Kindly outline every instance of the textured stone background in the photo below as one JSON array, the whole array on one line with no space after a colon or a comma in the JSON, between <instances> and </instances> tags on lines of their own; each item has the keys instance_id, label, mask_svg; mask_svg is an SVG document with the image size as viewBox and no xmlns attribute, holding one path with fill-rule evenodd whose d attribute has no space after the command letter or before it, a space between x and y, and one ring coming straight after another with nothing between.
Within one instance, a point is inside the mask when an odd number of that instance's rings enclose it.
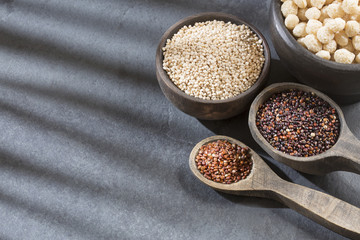
<instances>
[{"instance_id":1,"label":"textured stone background","mask_svg":"<svg viewBox=\"0 0 360 240\"><path fill-rule=\"evenodd\" d=\"M266 157L251 138L247 125L247 113L225 121L200 121L177 110L163 95L156 81L154 63L155 50L161 36L169 26L184 17L204 11L220 11L234 14L252 23L261 30L269 41L269 1L257 0L198 0L194 1L128 0L0 0L0 240L31 239L259 239L341 239L341 237L278 203L271 200L231 196L219 193L199 183L191 174L187 164L189 154L193 146L203 138L217 134L224 134L240 139ZM301 174L268 158L268 163L282 176L294 182L329 193L360 208L360 176L351 173L337 172L320 177ZM343 107L351 130L360 137L360 126L358 122L360 103ZM291 81L292 77L282 68L273 50L271 81Z\"/></svg>"}]
</instances>

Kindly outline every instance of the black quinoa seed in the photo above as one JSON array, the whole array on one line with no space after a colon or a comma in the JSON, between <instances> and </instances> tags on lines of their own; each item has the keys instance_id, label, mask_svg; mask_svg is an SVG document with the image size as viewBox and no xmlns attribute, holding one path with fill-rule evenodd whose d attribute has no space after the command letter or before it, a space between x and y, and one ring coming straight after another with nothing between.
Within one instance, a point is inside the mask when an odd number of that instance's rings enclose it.
<instances>
[{"instance_id":1,"label":"black quinoa seed","mask_svg":"<svg viewBox=\"0 0 360 240\"><path fill-rule=\"evenodd\" d=\"M340 124L338 115L335 109L327 102L312 92L306 92L295 89L291 89L280 93L276 93L260 106L256 115L256 126L264 138L276 149L292 156L307 157L316 155L324 152L332 147L337 141L340 131Z\"/></svg>"}]
</instances>

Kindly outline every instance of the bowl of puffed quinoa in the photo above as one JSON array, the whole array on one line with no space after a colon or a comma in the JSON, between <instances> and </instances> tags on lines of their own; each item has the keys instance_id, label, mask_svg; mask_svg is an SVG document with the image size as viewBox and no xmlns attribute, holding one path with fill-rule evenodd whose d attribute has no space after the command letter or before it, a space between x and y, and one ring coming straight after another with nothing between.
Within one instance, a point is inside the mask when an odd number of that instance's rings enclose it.
<instances>
[{"instance_id":1,"label":"bowl of puffed quinoa","mask_svg":"<svg viewBox=\"0 0 360 240\"><path fill-rule=\"evenodd\" d=\"M336 100L343 103L355 102L360 100L360 8L358 0L271 0L271 36L274 47L281 61L291 74L301 82L322 91L326 93Z\"/></svg>"},{"instance_id":2,"label":"bowl of puffed quinoa","mask_svg":"<svg viewBox=\"0 0 360 240\"><path fill-rule=\"evenodd\" d=\"M160 87L166 98L182 111L196 118L207 120L213 120L226 119L237 115L246 110L256 95L264 86L269 73L270 63L270 50L263 35L253 26L230 14L209 12L195 15L182 19L170 27L163 35L158 46L156 54L156 74Z\"/></svg>"}]
</instances>

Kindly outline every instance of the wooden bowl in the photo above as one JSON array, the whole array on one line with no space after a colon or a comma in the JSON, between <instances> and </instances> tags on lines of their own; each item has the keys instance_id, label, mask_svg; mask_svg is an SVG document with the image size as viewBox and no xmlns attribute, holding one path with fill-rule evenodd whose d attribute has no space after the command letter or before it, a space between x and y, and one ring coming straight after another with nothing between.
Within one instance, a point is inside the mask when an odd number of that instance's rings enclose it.
<instances>
[{"instance_id":1,"label":"wooden bowl","mask_svg":"<svg viewBox=\"0 0 360 240\"><path fill-rule=\"evenodd\" d=\"M159 84L164 94L177 108L186 113L197 118L207 120L216 120L229 118L239 114L249 107L250 103L255 97L258 92L264 87L269 73L270 63L271 58L269 48L265 38L255 27L232 15L221 13L210 12L195 15L185 18L176 23L167 30L162 37L157 49L156 56L156 73ZM255 84L246 91L234 97L223 100L205 100L188 95L179 89L170 79L165 70L163 70L163 53L162 49L165 45L167 39L171 39L174 34L178 32L179 29L186 25L192 25L197 22L209 21L216 20L230 22L239 25L243 24L248 26L263 42L265 61L261 74Z\"/></svg>"},{"instance_id":2,"label":"wooden bowl","mask_svg":"<svg viewBox=\"0 0 360 240\"><path fill-rule=\"evenodd\" d=\"M270 12L271 12L271 38L276 51L279 56L282 63L293 76L303 83L326 93L339 102L354 102L360 100L360 64L347 64L337 63L333 61L325 60L317 56L299 44L293 35L286 27L284 23L284 18L281 12L281 4L283 3L279 0L272 0Z\"/></svg>"}]
</instances>

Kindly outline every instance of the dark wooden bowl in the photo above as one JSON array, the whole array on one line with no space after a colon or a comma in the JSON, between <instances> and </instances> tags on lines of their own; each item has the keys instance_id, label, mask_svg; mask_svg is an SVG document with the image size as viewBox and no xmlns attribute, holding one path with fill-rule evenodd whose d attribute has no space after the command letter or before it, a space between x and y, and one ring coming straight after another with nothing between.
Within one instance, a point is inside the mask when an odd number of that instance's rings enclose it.
<instances>
[{"instance_id":1,"label":"dark wooden bowl","mask_svg":"<svg viewBox=\"0 0 360 240\"><path fill-rule=\"evenodd\" d=\"M177 108L186 113L199 119L212 120L226 119L239 114L248 108L251 102L259 91L264 87L269 73L270 63L271 58L269 48L265 38L255 27L232 15L221 13L208 12L210 13L202 13L185 18L176 23L167 30L162 37L157 49L156 56L156 73L159 84L164 94ZM192 25L197 22L209 21L210 20L219 20L227 22L231 22L238 25L244 24L248 26L263 42L265 61L261 74L255 84L243 93L231 98L223 100L205 100L193 97L183 92L172 82L163 68L163 53L162 48L166 45L166 40L171 38L181 28L186 25Z\"/></svg>"},{"instance_id":2,"label":"dark wooden bowl","mask_svg":"<svg viewBox=\"0 0 360 240\"><path fill-rule=\"evenodd\" d=\"M360 64L344 64L322 59L309 51L298 43L293 35L284 25L284 19L281 12L281 0L271 0L271 38L276 51L279 56L281 61L290 73L301 82L322 91L326 93L339 102L354 102L360 100Z\"/></svg>"}]
</instances>

